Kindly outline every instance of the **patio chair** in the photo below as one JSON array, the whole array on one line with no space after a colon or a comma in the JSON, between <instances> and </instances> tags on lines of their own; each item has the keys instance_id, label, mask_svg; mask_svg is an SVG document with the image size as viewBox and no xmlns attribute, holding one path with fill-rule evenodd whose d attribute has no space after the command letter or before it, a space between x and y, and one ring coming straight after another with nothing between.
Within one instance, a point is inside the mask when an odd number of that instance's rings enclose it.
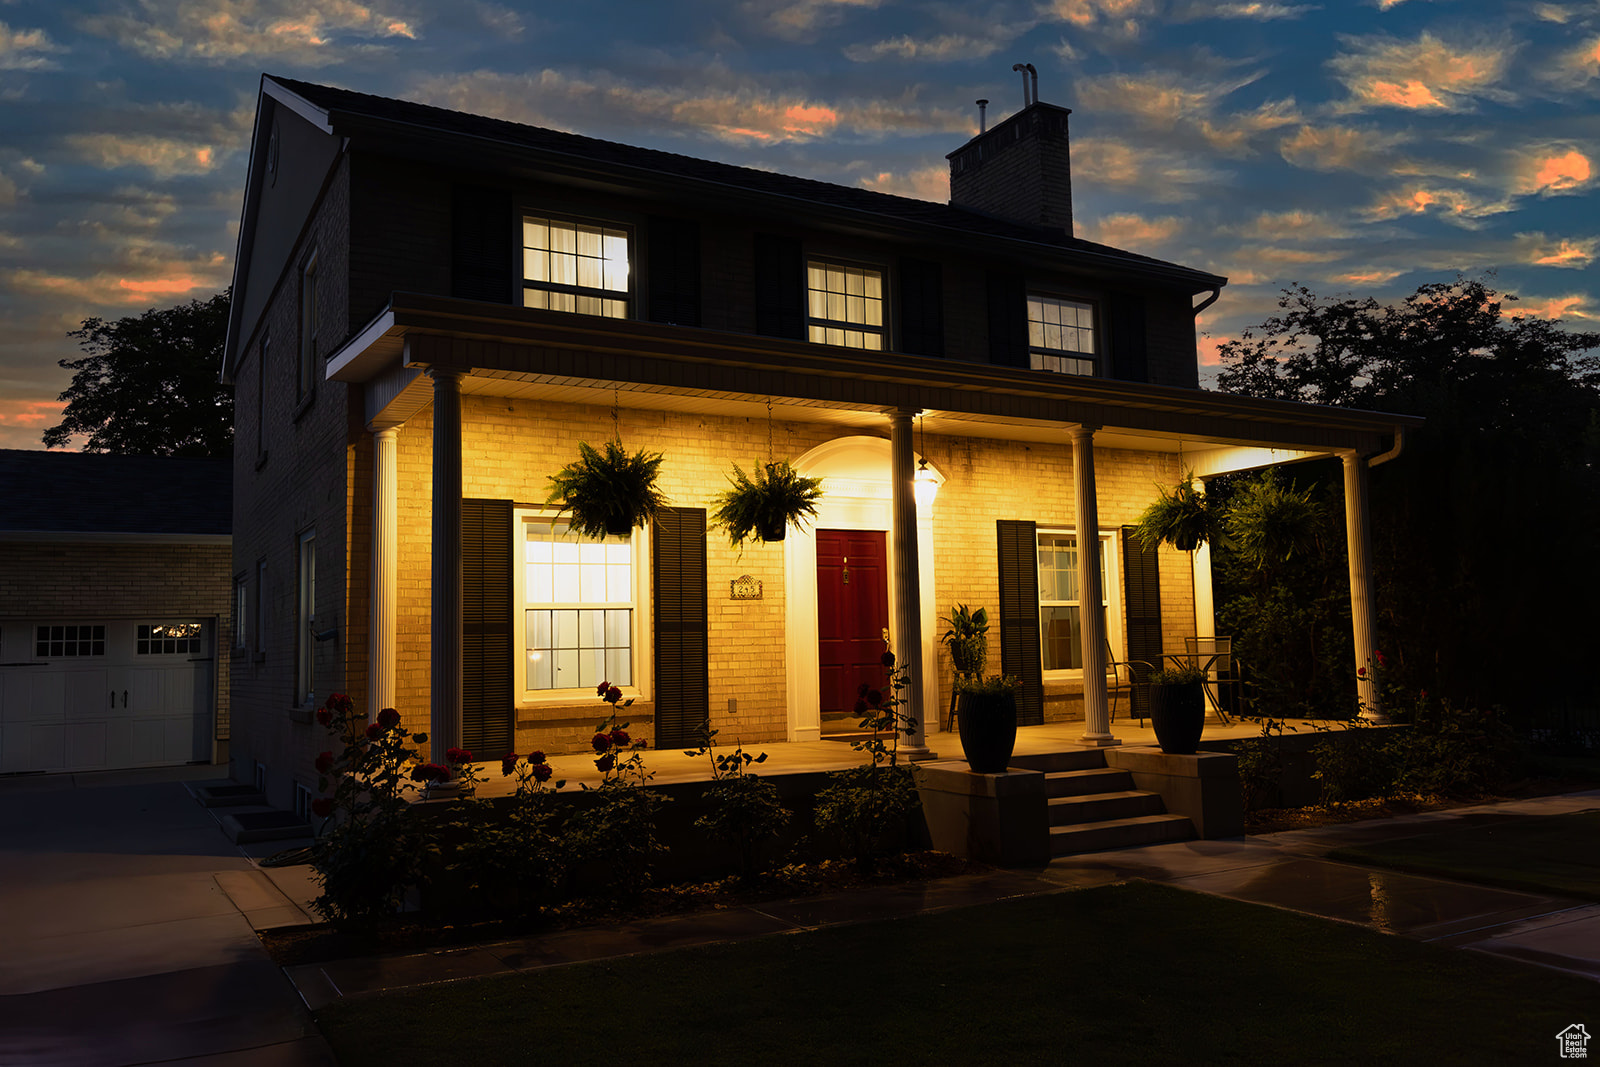
<instances>
[{"instance_id":1,"label":"patio chair","mask_svg":"<svg viewBox=\"0 0 1600 1067\"><path fill-rule=\"evenodd\" d=\"M1142 722L1146 712L1143 687L1154 667L1147 662L1135 660L1116 660L1108 639L1103 644L1106 663L1106 682L1108 696L1110 700L1109 721L1115 721L1117 699L1124 690L1129 694L1130 715L1137 714Z\"/></svg>"}]
</instances>

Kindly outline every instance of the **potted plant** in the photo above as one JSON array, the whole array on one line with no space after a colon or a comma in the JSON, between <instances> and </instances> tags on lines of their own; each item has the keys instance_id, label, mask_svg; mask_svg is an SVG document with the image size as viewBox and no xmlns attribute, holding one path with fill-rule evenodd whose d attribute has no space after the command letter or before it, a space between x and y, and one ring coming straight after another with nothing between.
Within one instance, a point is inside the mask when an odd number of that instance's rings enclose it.
<instances>
[{"instance_id":1,"label":"potted plant","mask_svg":"<svg viewBox=\"0 0 1600 1067\"><path fill-rule=\"evenodd\" d=\"M1014 749L1017 725L1016 696L1020 684L1015 677L994 675L986 679L973 676L959 678L956 683L959 736L970 768L974 773L993 774L1005 772Z\"/></svg>"},{"instance_id":2,"label":"potted plant","mask_svg":"<svg viewBox=\"0 0 1600 1067\"><path fill-rule=\"evenodd\" d=\"M1196 752L1203 728L1205 709L1203 686L1207 679L1206 673L1196 667L1177 667L1158 670L1151 674L1149 684L1150 702L1149 712L1158 743L1164 753L1190 755Z\"/></svg>"},{"instance_id":3,"label":"potted plant","mask_svg":"<svg viewBox=\"0 0 1600 1067\"><path fill-rule=\"evenodd\" d=\"M582 536L597 540L609 535L625 535L654 517L667 500L655 486L663 455L642 451L629 455L617 438L606 442L603 453L584 443L579 444L579 459L567 465L550 479L549 503L560 503L560 512L571 512L571 527Z\"/></svg>"},{"instance_id":4,"label":"potted plant","mask_svg":"<svg viewBox=\"0 0 1600 1067\"><path fill-rule=\"evenodd\" d=\"M954 668L958 675L974 675L981 674L986 664L988 621L985 607L970 611L966 605L957 603L946 620L950 628L941 639L949 649Z\"/></svg>"},{"instance_id":5,"label":"potted plant","mask_svg":"<svg viewBox=\"0 0 1600 1067\"><path fill-rule=\"evenodd\" d=\"M1158 486L1159 496L1141 515L1137 521L1135 535L1147 551L1165 543L1185 552L1193 552L1201 545L1215 538L1217 531L1217 517L1209 506L1205 495L1193 486L1193 475L1190 471L1177 485L1167 488Z\"/></svg>"},{"instance_id":6,"label":"potted plant","mask_svg":"<svg viewBox=\"0 0 1600 1067\"><path fill-rule=\"evenodd\" d=\"M736 463L729 479L732 487L715 498L717 509L713 516L713 525L726 529L733 545L738 546L748 539L764 542L783 542L788 524L801 525L805 519L816 515L816 502L821 495L821 478L812 478L797 473L787 461L778 461L757 469L754 481Z\"/></svg>"}]
</instances>

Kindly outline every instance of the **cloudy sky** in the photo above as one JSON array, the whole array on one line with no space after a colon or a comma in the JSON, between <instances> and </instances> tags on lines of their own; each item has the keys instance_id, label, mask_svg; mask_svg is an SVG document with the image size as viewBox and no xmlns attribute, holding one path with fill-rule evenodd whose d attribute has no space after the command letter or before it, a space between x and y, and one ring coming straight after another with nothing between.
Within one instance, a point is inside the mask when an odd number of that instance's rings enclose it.
<instances>
[{"instance_id":1,"label":"cloudy sky","mask_svg":"<svg viewBox=\"0 0 1600 1067\"><path fill-rule=\"evenodd\" d=\"M114 318L213 294L230 281L258 76L269 72L715 159L941 201L948 197L945 154L976 132L976 98L989 98L991 122L1020 108L1023 88L1013 62L1035 63L1041 100L1071 107L1077 234L1222 274L1232 282L1202 319L1201 360L1214 361L1215 344L1270 315L1279 289L1300 282L1319 292L1401 297L1422 283L1490 272L1521 313L1561 318L1573 329L1600 329L1600 1L1330 0L1320 3L1207 0L729 0L533 3L449 0L0 0L0 447L37 448L71 374L57 363L78 353L66 334L88 316Z\"/></svg>"}]
</instances>

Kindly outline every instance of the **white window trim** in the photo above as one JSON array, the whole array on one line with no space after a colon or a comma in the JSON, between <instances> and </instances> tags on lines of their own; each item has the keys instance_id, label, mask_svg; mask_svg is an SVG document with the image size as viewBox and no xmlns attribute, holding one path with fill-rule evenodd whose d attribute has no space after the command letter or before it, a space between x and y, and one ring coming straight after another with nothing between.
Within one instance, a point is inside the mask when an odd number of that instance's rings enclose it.
<instances>
[{"instance_id":1,"label":"white window trim","mask_svg":"<svg viewBox=\"0 0 1600 1067\"><path fill-rule=\"evenodd\" d=\"M513 509L512 540L513 559L512 650L514 673L513 703L516 708L565 707L592 705L597 722L609 713L592 688L534 691L527 690L526 608L526 578L524 525L531 520L547 520L558 516L556 509L526 507ZM651 598L651 533L648 525L632 530L634 614L633 622L634 684L620 687L625 697L646 700L650 698L653 663L653 610Z\"/></svg>"},{"instance_id":2,"label":"white window trim","mask_svg":"<svg viewBox=\"0 0 1600 1067\"><path fill-rule=\"evenodd\" d=\"M1105 635L1110 644L1114 656L1119 660L1123 659L1125 646L1120 557L1118 553L1120 530L1102 528L1099 532L1104 577L1102 593L1105 600ZM1044 670L1041 675L1046 682L1081 681L1083 676L1082 668ZM1075 527L1041 525L1036 526L1035 549L1037 553L1037 539L1040 534L1077 536ZM1041 602L1036 581L1035 600L1035 613L1038 617ZM1043 635L1041 627L1040 642L1041 663L1043 654Z\"/></svg>"}]
</instances>

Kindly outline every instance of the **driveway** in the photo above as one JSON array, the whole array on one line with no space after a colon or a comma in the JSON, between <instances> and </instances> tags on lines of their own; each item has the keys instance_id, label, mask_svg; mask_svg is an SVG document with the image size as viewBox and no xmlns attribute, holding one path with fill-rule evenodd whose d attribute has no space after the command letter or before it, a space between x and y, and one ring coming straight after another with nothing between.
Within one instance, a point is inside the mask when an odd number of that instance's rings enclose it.
<instances>
[{"instance_id":1,"label":"driveway","mask_svg":"<svg viewBox=\"0 0 1600 1067\"><path fill-rule=\"evenodd\" d=\"M254 866L185 788L185 779L216 779L217 767L0 779L0 1027L0 1065L38 1067L164 1063L235 1065L330 1065L336 1063L290 984L265 954L247 918L220 885L253 877Z\"/></svg>"}]
</instances>

